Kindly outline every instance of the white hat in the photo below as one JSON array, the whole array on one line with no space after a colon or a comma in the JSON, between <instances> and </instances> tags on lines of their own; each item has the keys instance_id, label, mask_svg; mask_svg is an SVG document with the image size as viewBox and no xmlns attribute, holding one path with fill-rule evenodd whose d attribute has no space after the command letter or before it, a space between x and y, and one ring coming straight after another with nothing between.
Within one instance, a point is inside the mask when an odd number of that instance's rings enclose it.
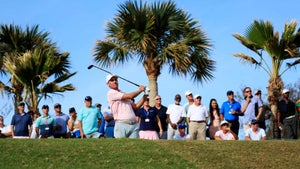
<instances>
[{"instance_id":1,"label":"white hat","mask_svg":"<svg viewBox=\"0 0 300 169\"><path fill-rule=\"evenodd\" d=\"M225 124L229 124L229 122L225 120L221 122L220 125L221 126Z\"/></svg>"},{"instance_id":2,"label":"white hat","mask_svg":"<svg viewBox=\"0 0 300 169\"><path fill-rule=\"evenodd\" d=\"M192 94L192 92L188 90L188 91L185 92L185 96L187 96L191 94Z\"/></svg>"},{"instance_id":3,"label":"white hat","mask_svg":"<svg viewBox=\"0 0 300 169\"><path fill-rule=\"evenodd\" d=\"M116 75L109 74L108 76L107 74L106 80L106 84L108 84L109 80L113 77L119 77Z\"/></svg>"},{"instance_id":4,"label":"white hat","mask_svg":"<svg viewBox=\"0 0 300 169\"><path fill-rule=\"evenodd\" d=\"M259 93L261 93L261 90L257 89L259 90L255 90L254 94L257 95Z\"/></svg>"},{"instance_id":5,"label":"white hat","mask_svg":"<svg viewBox=\"0 0 300 169\"><path fill-rule=\"evenodd\" d=\"M197 97L202 97L198 94L197 93L194 97L194 99L199 98Z\"/></svg>"},{"instance_id":6,"label":"white hat","mask_svg":"<svg viewBox=\"0 0 300 169\"><path fill-rule=\"evenodd\" d=\"M284 94L290 92L288 89L283 89L282 94Z\"/></svg>"}]
</instances>

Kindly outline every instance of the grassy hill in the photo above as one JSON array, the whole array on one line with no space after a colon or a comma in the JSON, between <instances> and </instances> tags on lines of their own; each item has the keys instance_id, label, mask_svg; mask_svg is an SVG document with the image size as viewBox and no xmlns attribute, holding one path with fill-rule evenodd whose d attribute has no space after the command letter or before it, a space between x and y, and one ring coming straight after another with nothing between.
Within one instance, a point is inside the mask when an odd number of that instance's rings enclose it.
<instances>
[{"instance_id":1,"label":"grassy hill","mask_svg":"<svg viewBox=\"0 0 300 169\"><path fill-rule=\"evenodd\" d=\"M214 168L290 168L299 168L300 164L300 141L264 141L260 142L254 141L251 142L247 141L154 141L134 139L61 139L26 140L0 139L0 169L11 168L144 168Z\"/></svg>"}]
</instances>

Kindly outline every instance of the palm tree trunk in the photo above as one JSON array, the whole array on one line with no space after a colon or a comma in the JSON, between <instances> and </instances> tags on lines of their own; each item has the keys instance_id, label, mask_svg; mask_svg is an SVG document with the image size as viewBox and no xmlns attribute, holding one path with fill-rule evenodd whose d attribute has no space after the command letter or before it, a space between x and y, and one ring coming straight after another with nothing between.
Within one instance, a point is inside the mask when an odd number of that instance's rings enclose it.
<instances>
[{"instance_id":1,"label":"palm tree trunk","mask_svg":"<svg viewBox=\"0 0 300 169\"><path fill-rule=\"evenodd\" d=\"M157 94L158 94L158 90L157 77L152 76L148 76L148 86L150 90L149 97L149 99L150 103L149 101L150 106L154 106L155 102L154 104L154 99Z\"/></svg>"}]
</instances>

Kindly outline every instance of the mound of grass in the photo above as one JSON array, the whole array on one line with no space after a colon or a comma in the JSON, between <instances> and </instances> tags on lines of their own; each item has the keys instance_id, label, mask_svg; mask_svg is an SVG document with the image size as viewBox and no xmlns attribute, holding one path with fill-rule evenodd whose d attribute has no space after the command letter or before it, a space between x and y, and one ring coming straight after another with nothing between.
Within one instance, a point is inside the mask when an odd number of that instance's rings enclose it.
<instances>
[{"instance_id":1,"label":"mound of grass","mask_svg":"<svg viewBox=\"0 0 300 169\"><path fill-rule=\"evenodd\" d=\"M300 164L300 141L265 141L259 142L255 141L251 142L245 141L156 141L132 139L57 139L29 140L1 139L0 142L1 158L0 169L9 168L147 168L242 168L299 168Z\"/></svg>"}]
</instances>

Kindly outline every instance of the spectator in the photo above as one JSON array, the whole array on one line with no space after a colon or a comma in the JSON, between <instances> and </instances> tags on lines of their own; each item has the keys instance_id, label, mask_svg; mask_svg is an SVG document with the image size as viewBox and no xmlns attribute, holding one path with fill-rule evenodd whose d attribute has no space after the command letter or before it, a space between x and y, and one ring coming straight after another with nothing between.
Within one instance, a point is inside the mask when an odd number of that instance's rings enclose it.
<instances>
[{"instance_id":1,"label":"spectator","mask_svg":"<svg viewBox=\"0 0 300 169\"><path fill-rule=\"evenodd\" d=\"M191 136L188 134L186 134L185 128L187 127L183 124L179 124L178 127L178 133L176 133L173 137L174 140L192 140Z\"/></svg>"},{"instance_id":2,"label":"spectator","mask_svg":"<svg viewBox=\"0 0 300 169\"><path fill-rule=\"evenodd\" d=\"M101 123L99 131L100 135L100 137L105 137L105 122L104 117L101 111L102 105L100 103L96 103L95 105L98 109L100 111L101 117L100 123Z\"/></svg>"},{"instance_id":3,"label":"spectator","mask_svg":"<svg viewBox=\"0 0 300 169\"><path fill-rule=\"evenodd\" d=\"M259 120L261 115L263 111L263 106L261 100L256 97L254 97L252 96L252 92L250 87L246 87L243 91L245 98L242 102L242 106L241 111L244 115L243 118L243 122L244 132L246 132L248 128L249 129L251 124L251 120L254 119ZM256 114L255 110L259 111ZM257 114L257 116L254 115Z\"/></svg>"},{"instance_id":4,"label":"spectator","mask_svg":"<svg viewBox=\"0 0 300 169\"><path fill-rule=\"evenodd\" d=\"M230 90L228 91L227 92L227 96L228 100L224 102L223 103L220 110L220 115L221 121L225 120L225 121L229 122L230 129L237 135L238 135L239 129L239 115L241 115L241 106L239 102L235 101L234 96L234 92Z\"/></svg>"},{"instance_id":5,"label":"spectator","mask_svg":"<svg viewBox=\"0 0 300 169\"><path fill-rule=\"evenodd\" d=\"M199 95L195 95L194 98L194 104L190 105L188 110L187 117L187 121L189 125L189 133L191 136L193 140L205 140L206 138L206 125L208 122L208 113L205 105L201 104L201 96Z\"/></svg>"},{"instance_id":6,"label":"spectator","mask_svg":"<svg viewBox=\"0 0 300 169\"><path fill-rule=\"evenodd\" d=\"M266 140L266 135L265 130L259 127L259 122L255 119L254 118L251 122L251 128L248 129L245 134L245 140Z\"/></svg>"},{"instance_id":7,"label":"spectator","mask_svg":"<svg viewBox=\"0 0 300 169\"><path fill-rule=\"evenodd\" d=\"M26 113L25 113L24 109L25 107L25 103L23 102L19 102L18 105L18 111L17 113L13 115L12 119L11 124L12 137L15 138L29 138L31 134L32 128L32 119L30 115Z\"/></svg>"},{"instance_id":8,"label":"spectator","mask_svg":"<svg viewBox=\"0 0 300 169\"><path fill-rule=\"evenodd\" d=\"M54 131L54 138L67 138L68 134L67 136L67 128L69 117L69 116L61 112L61 104L57 103L54 105L55 115L52 117L55 119L56 123L56 129Z\"/></svg>"},{"instance_id":9,"label":"spectator","mask_svg":"<svg viewBox=\"0 0 300 169\"><path fill-rule=\"evenodd\" d=\"M149 103L149 99L146 99L142 108L137 111L136 114L138 118L138 122L140 125L139 138L141 139L158 140L159 138L159 137L156 131L156 126L158 125L160 130L159 135L162 136L163 132L160 120L158 115L156 109L150 107Z\"/></svg>"},{"instance_id":10,"label":"spectator","mask_svg":"<svg viewBox=\"0 0 300 169\"><path fill-rule=\"evenodd\" d=\"M186 98L188 102L187 103L183 105L184 111L184 113L185 117L187 116L188 110L190 106L191 105L195 102L194 101L193 95L191 91L186 91L185 94ZM183 122L186 126L187 130L186 130L188 134L189 132L189 128L186 118L184 118L184 121Z\"/></svg>"},{"instance_id":11,"label":"spectator","mask_svg":"<svg viewBox=\"0 0 300 169\"><path fill-rule=\"evenodd\" d=\"M286 139L297 139L297 127L296 110L296 106L294 102L289 99L289 93L290 93L288 89L284 89L282 93L282 100L279 101L278 106L278 126L281 126L282 123L284 128L285 133L284 135Z\"/></svg>"},{"instance_id":12,"label":"spectator","mask_svg":"<svg viewBox=\"0 0 300 169\"><path fill-rule=\"evenodd\" d=\"M31 136L30 134L30 138L35 139L39 138L38 137L38 134L36 132L36 120L40 117L40 113L31 111L27 112L30 114L31 114L33 122Z\"/></svg>"},{"instance_id":13,"label":"spectator","mask_svg":"<svg viewBox=\"0 0 300 169\"><path fill-rule=\"evenodd\" d=\"M104 116L106 126L105 129L106 138L114 138L114 131L115 121L113 116L113 112L112 114L111 110L109 105L107 108L103 110L103 118Z\"/></svg>"},{"instance_id":14,"label":"spectator","mask_svg":"<svg viewBox=\"0 0 300 169\"><path fill-rule=\"evenodd\" d=\"M238 136L231 130L229 126L229 122L228 122L225 120L221 122L220 125L221 130L220 128L220 130L216 132L215 136L215 140L237 140L238 138Z\"/></svg>"},{"instance_id":15,"label":"spectator","mask_svg":"<svg viewBox=\"0 0 300 169\"><path fill-rule=\"evenodd\" d=\"M161 139L167 139L167 128L168 130L167 116L166 111L167 113L167 107L166 107L161 104L162 101L160 96L158 94L155 98L155 103L154 107L156 110L158 114L162 127L163 131L163 135L161 137L159 134L159 128L157 125L157 131L160 138Z\"/></svg>"},{"instance_id":16,"label":"spectator","mask_svg":"<svg viewBox=\"0 0 300 169\"><path fill-rule=\"evenodd\" d=\"M114 133L115 138L138 138L139 126L139 125L136 120L135 113L143 104L147 96L148 95L144 95L139 101L136 105L131 99L135 98L137 96L145 90L145 86L139 86L139 90L129 93L125 93L120 90L118 86L118 76L114 75L108 75L106 78L106 83L109 87L110 88L108 92L107 93L107 99L115 120L115 124Z\"/></svg>"},{"instance_id":17,"label":"spectator","mask_svg":"<svg viewBox=\"0 0 300 169\"><path fill-rule=\"evenodd\" d=\"M220 123L220 109L219 107L216 99L212 99L210 100L209 113L210 120L209 131L209 136L211 140L214 140L215 134L219 129Z\"/></svg>"},{"instance_id":18,"label":"spectator","mask_svg":"<svg viewBox=\"0 0 300 169\"><path fill-rule=\"evenodd\" d=\"M168 140L172 140L174 135L178 132L177 129L177 125L179 125L183 121L186 116L184 113L183 107L180 104L181 100L181 96L178 94L176 94L175 97L175 104L173 104L169 105L166 114L167 114L167 118L169 125L168 124L167 138Z\"/></svg>"},{"instance_id":19,"label":"spectator","mask_svg":"<svg viewBox=\"0 0 300 169\"><path fill-rule=\"evenodd\" d=\"M12 136L11 127L12 126L6 126L4 123L4 119L2 115L0 115L0 138L5 138L10 137Z\"/></svg>"},{"instance_id":20,"label":"spectator","mask_svg":"<svg viewBox=\"0 0 300 169\"><path fill-rule=\"evenodd\" d=\"M53 117L52 118L49 114L49 106L47 105L43 105L42 108L43 115L39 117L36 121L36 132L39 136L39 138L54 138L53 136L54 130L56 126L56 122Z\"/></svg>"},{"instance_id":21,"label":"spectator","mask_svg":"<svg viewBox=\"0 0 300 169\"><path fill-rule=\"evenodd\" d=\"M100 138L100 132L99 134L100 125L101 113L97 107L96 106L92 106L92 99L90 96L86 96L85 99L85 107L83 107L80 111L78 115L79 126L81 137L82 138L86 137L87 138Z\"/></svg>"},{"instance_id":22,"label":"spectator","mask_svg":"<svg viewBox=\"0 0 300 169\"><path fill-rule=\"evenodd\" d=\"M265 117L265 110L263 109L262 113L259 118L258 121L259 127L265 130L266 130ZM261 97L262 95L261 90L257 90L254 92L254 96L258 98L261 102L263 104L262 98ZM259 111L258 112L258 107L256 104L255 111L255 116L257 116Z\"/></svg>"},{"instance_id":23,"label":"spectator","mask_svg":"<svg viewBox=\"0 0 300 169\"><path fill-rule=\"evenodd\" d=\"M69 108L69 113L70 119L68 121L68 126L70 138L81 138L79 126L79 121L77 120L77 116L76 109L74 107L70 107L72 108Z\"/></svg>"}]
</instances>

